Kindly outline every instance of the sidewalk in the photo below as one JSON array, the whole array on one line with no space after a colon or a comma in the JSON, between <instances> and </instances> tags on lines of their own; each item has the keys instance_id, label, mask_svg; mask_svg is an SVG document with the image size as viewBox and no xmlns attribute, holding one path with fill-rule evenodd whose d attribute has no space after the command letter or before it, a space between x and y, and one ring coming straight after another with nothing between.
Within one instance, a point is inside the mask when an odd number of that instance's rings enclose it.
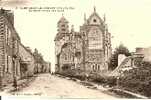
<instances>
[{"instance_id":1,"label":"sidewalk","mask_svg":"<svg viewBox=\"0 0 151 100\"><path fill-rule=\"evenodd\" d=\"M27 87L30 83L30 82L34 80L36 76L34 76L29 78L23 79L21 79L17 81L18 89L17 87L18 91L21 91L22 88ZM7 96L11 95L15 92L18 92L13 90L15 90L14 86L13 88L13 83L9 83L11 84L7 84L7 86L3 87L3 91L0 91L0 95L2 96L6 96L7 94Z\"/></svg>"}]
</instances>

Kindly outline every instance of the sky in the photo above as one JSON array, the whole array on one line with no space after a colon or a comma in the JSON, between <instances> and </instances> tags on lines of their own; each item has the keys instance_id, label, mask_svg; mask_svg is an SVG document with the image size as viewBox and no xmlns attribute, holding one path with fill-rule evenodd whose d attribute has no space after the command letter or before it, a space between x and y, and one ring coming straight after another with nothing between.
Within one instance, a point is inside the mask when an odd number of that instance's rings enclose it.
<instances>
[{"instance_id":1,"label":"sky","mask_svg":"<svg viewBox=\"0 0 151 100\"><path fill-rule=\"evenodd\" d=\"M15 27L18 33L21 38L22 43L26 46L32 47L30 48L32 49L37 48L42 55L43 55L45 60L51 62L53 67L55 63L54 46L55 48L54 39L54 38L57 32L57 23L60 18L61 18L62 14L63 13L63 14L69 22L69 26L74 25L75 31L79 31L79 26L81 26L84 22L84 14L85 12L87 18L93 13L93 9L95 5L96 11L102 19L105 13L106 19L106 23L108 24L109 32L111 33L112 37L112 45L113 51L115 47L116 47L121 43L123 43L131 52L135 50L136 47L150 47L151 45L151 18L151 12L150 14L151 8L151 0L28 0L20 2L20 0L17 0L12 3L13 0L10 3L9 0L4 0L4 1L1 5L8 8L15 9L14 11L15 19ZM69 7L67 8L72 7L72 9L65 9L64 12L42 12L43 11L37 12L31 12L27 9L25 10L19 8L24 7L28 7L26 6L31 7Z\"/></svg>"}]
</instances>

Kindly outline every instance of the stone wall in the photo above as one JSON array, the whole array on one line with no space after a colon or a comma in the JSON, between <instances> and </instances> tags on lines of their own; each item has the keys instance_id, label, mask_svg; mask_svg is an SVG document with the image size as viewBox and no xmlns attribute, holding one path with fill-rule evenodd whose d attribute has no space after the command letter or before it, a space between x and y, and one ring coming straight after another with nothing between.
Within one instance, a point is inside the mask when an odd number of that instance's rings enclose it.
<instances>
[{"instance_id":1,"label":"stone wall","mask_svg":"<svg viewBox=\"0 0 151 100\"><path fill-rule=\"evenodd\" d=\"M118 67L126 57L124 54L119 54L118 57Z\"/></svg>"}]
</instances>

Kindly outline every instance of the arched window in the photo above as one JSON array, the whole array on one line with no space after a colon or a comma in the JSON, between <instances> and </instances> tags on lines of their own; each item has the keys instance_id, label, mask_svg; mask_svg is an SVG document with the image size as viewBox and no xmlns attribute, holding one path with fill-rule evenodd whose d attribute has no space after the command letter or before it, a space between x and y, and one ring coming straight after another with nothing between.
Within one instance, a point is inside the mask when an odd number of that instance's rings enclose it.
<instances>
[{"instance_id":1,"label":"arched window","mask_svg":"<svg viewBox=\"0 0 151 100\"><path fill-rule=\"evenodd\" d=\"M98 70L100 70L100 65L98 65Z\"/></svg>"},{"instance_id":2,"label":"arched window","mask_svg":"<svg viewBox=\"0 0 151 100\"><path fill-rule=\"evenodd\" d=\"M64 55L64 59L67 60L67 55Z\"/></svg>"},{"instance_id":3,"label":"arched window","mask_svg":"<svg viewBox=\"0 0 151 100\"><path fill-rule=\"evenodd\" d=\"M95 64L95 68L96 72L98 69L97 68L97 64Z\"/></svg>"},{"instance_id":4,"label":"arched window","mask_svg":"<svg viewBox=\"0 0 151 100\"><path fill-rule=\"evenodd\" d=\"M95 69L95 66L93 64L92 68L94 72Z\"/></svg>"}]
</instances>

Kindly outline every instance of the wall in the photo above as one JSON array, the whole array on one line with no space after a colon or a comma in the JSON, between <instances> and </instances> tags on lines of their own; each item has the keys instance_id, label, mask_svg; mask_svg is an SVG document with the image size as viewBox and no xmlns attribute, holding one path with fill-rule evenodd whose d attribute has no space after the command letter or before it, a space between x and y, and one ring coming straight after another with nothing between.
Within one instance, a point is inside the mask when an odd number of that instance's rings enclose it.
<instances>
[{"instance_id":1,"label":"wall","mask_svg":"<svg viewBox=\"0 0 151 100\"><path fill-rule=\"evenodd\" d=\"M119 54L118 57L118 66L121 64L126 57L124 54Z\"/></svg>"}]
</instances>

